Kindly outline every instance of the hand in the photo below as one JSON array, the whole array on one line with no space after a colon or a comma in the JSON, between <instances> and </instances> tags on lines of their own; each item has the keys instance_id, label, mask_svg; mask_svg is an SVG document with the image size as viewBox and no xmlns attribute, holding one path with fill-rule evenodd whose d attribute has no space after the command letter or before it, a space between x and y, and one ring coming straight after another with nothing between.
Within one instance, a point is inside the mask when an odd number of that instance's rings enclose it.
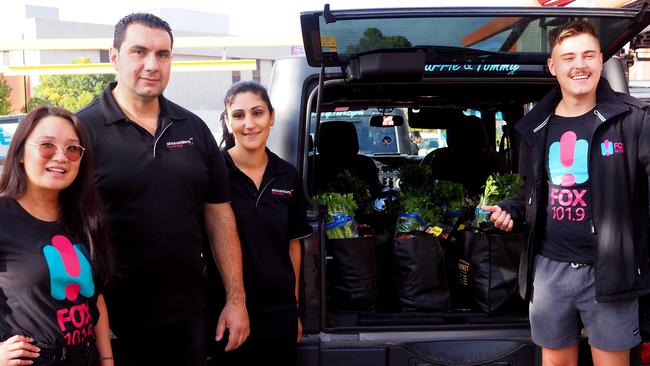
<instances>
[{"instance_id":1,"label":"hand","mask_svg":"<svg viewBox=\"0 0 650 366\"><path fill-rule=\"evenodd\" d=\"M239 303L235 304L231 301L227 301L220 315L216 331L216 341L219 342L223 337L226 328L229 330L228 342L225 348L225 351L234 350L244 343L248 336L250 331L249 324L249 320L246 308L245 303Z\"/></svg>"},{"instance_id":2,"label":"hand","mask_svg":"<svg viewBox=\"0 0 650 366\"><path fill-rule=\"evenodd\" d=\"M0 343L0 366L11 365L31 365L35 361L29 360L22 360L19 358L35 358L39 357L40 348L30 343L35 341L31 338L20 335L15 335Z\"/></svg>"},{"instance_id":3,"label":"hand","mask_svg":"<svg viewBox=\"0 0 650 366\"><path fill-rule=\"evenodd\" d=\"M298 316L298 322L297 326L298 326L297 338L296 343L298 343L300 342L303 330L302 324L300 319Z\"/></svg>"},{"instance_id":4,"label":"hand","mask_svg":"<svg viewBox=\"0 0 650 366\"><path fill-rule=\"evenodd\" d=\"M511 215L507 212L502 210L499 206L495 205L489 206L482 206L481 209L491 213L490 220L494 223L495 227L507 232L511 231L513 228L514 222L511 217Z\"/></svg>"}]
</instances>

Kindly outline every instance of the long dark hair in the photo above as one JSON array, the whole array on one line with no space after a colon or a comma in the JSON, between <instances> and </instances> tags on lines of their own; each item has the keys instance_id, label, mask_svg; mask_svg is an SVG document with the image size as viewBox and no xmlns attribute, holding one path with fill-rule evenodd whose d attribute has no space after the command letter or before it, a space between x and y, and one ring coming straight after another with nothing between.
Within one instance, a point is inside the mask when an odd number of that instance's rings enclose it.
<instances>
[{"instance_id":1,"label":"long dark hair","mask_svg":"<svg viewBox=\"0 0 650 366\"><path fill-rule=\"evenodd\" d=\"M65 231L80 239L85 239L89 245L92 265L96 284L101 288L107 286L113 272L113 258L109 240L108 222L103 207L96 191L92 155L87 148L80 162L78 174L72 183L60 192L59 196L60 206L59 220ZM25 143L27 138L42 119L49 116L59 117L67 120L73 125L81 146L88 147L88 138L81 127L79 119L71 112L55 106L41 106L36 108L22 118L13 136L5 162L3 173L0 179L0 197L18 198L25 193L28 178L21 160L23 156Z\"/></svg>"},{"instance_id":2,"label":"long dark hair","mask_svg":"<svg viewBox=\"0 0 650 366\"><path fill-rule=\"evenodd\" d=\"M222 137L220 144L220 146L227 150L235 146L235 139L232 133L229 132L227 126L227 109L231 104L235 96L242 93L251 92L255 94L264 101L271 114L274 110L267 91L266 88L256 81L241 81L232 85L228 90L224 98L224 110L221 115Z\"/></svg>"}]
</instances>

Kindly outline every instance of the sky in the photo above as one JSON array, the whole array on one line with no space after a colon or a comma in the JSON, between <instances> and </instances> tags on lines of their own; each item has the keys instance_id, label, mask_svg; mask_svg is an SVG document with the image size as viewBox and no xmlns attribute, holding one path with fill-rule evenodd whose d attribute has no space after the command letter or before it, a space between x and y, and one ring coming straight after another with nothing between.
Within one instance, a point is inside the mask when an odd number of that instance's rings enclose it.
<instances>
[{"instance_id":1,"label":"sky","mask_svg":"<svg viewBox=\"0 0 650 366\"><path fill-rule=\"evenodd\" d=\"M229 15L230 35L300 36L299 15L301 11L322 10L327 0L205 0L113 0L106 1L81 0L18 0L22 3L54 7L58 7L61 20L109 24L113 25L123 16L129 13L162 7L200 10ZM328 0L332 9L410 7L455 6L468 6L485 5L488 0ZM526 3L536 3L536 0L489 0L490 5L516 6ZM0 18L9 15L5 13Z\"/></svg>"}]
</instances>

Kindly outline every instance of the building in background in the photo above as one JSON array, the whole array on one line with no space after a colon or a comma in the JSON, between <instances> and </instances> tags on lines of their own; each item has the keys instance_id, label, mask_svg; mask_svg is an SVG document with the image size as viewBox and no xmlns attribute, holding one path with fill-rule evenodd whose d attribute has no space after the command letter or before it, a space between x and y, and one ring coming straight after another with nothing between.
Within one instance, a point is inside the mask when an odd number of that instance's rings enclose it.
<instances>
[{"instance_id":1,"label":"building in background","mask_svg":"<svg viewBox=\"0 0 650 366\"><path fill-rule=\"evenodd\" d=\"M165 96L201 116L213 130L220 130L218 119L222 109L225 93L232 83L241 80L256 80L266 85L269 80L274 60L301 52L301 41L289 42L285 45L238 46L236 40L223 47L211 47L204 44L196 47L185 47L179 40L185 37L202 37L197 39L222 36L228 36L229 20L227 15L190 10L165 8L142 10L157 15L169 23L173 31L175 40L173 52L175 61L254 60L254 67L242 67L232 66L216 71L173 71ZM31 41L44 41L38 49L24 49L30 46L15 47L21 49L6 49L12 47L0 47L0 70L6 66L26 65L30 66L68 64L80 57L87 57L94 63L109 63L108 49L112 46L114 25L77 22L59 19L59 8L19 4L3 4L3 18L11 14L11 21L0 21L0 40L7 41L13 40L24 46ZM32 90L40 81L37 73L26 72L26 76L4 76L12 88L11 99L15 112L22 112ZM70 45L70 49L50 48L47 40L51 40L51 44L64 40Z\"/></svg>"}]
</instances>

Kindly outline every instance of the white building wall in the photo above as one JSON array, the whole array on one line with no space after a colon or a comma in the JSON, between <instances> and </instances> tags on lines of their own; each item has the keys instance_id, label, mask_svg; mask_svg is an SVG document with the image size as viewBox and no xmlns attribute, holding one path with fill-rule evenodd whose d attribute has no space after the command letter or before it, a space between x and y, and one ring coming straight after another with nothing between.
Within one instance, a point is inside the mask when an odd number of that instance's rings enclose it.
<instances>
[{"instance_id":1,"label":"white building wall","mask_svg":"<svg viewBox=\"0 0 650 366\"><path fill-rule=\"evenodd\" d=\"M259 64L260 72L260 81L264 86L268 88L270 83L271 79L272 70L274 62L273 60L260 60Z\"/></svg>"},{"instance_id":2,"label":"white building wall","mask_svg":"<svg viewBox=\"0 0 650 366\"><path fill-rule=\"evenodd\" d=\"M200 115L205 121L211 129L217 128L220 113L223 108L223 99L227 90L232 83L232 73L228 71L221 71L219 72L172 72L165 96L172 101Z\"/></svg>"},{"instance_id":3,"label":"white building wall","mask_svg":"<svg viewBox=\"0 0 650 366\"><path fill-rule=\"evenodd\" d=\"M150 12L165 20L169 24L173 31L177 30L185 32L200 33L215 35L224 35L228 34L229 28L229 20L227 15L193 10L165 8L154 9Z\"/></svg>"},{"instance_id":4,"label":"white building wall","mask_svg":"<svg viewBox=\"0 0 650 366\"><path fill-rule=\"evenodd\" d=\"M25 39L72 38L105 38L112 40L115 25L76 22L59 20L58 8L3 4L3 10L16 14L13 23L0 22L1 38ZM227 90L232 84L232 71L215 71L213 72L173 72L165 94L169 99L201 116L213 131L220 131L219 116L223 107L223 99ZM174 49L174 60L199 60L222 59L224 55L228 58L259 60L260 81L263 85L268 86L274 59L291 55L291 47L247 47L249 48ZM149 11L166 20L172 28L174 36L227 35L229 26L227 16L190 10L170 9L162 8ZM80 57L90 57L93 62L100 62L100 50L57 50L53 51L23 50L0 53L0 65L25 65L64 64ZM241 71L241 80L253 80L253 71ZM31 77L32 88L40 83L37 77ZM107 51L112 45L109 41L104 47Z\"/></svg>"},{"instance_id":5,"label":"white building wall","mask_svg":"<svg viewBox=\"0 0 650 366\"><path fill-rule=\"evenodd\" d=\"M92 63L100 63L100 50L79 50L61 51L55 50L57 51L40 51L40 56L41 64L68 64L77 59L81 57L89 57Z\"/></svg>"}]
</instances>

